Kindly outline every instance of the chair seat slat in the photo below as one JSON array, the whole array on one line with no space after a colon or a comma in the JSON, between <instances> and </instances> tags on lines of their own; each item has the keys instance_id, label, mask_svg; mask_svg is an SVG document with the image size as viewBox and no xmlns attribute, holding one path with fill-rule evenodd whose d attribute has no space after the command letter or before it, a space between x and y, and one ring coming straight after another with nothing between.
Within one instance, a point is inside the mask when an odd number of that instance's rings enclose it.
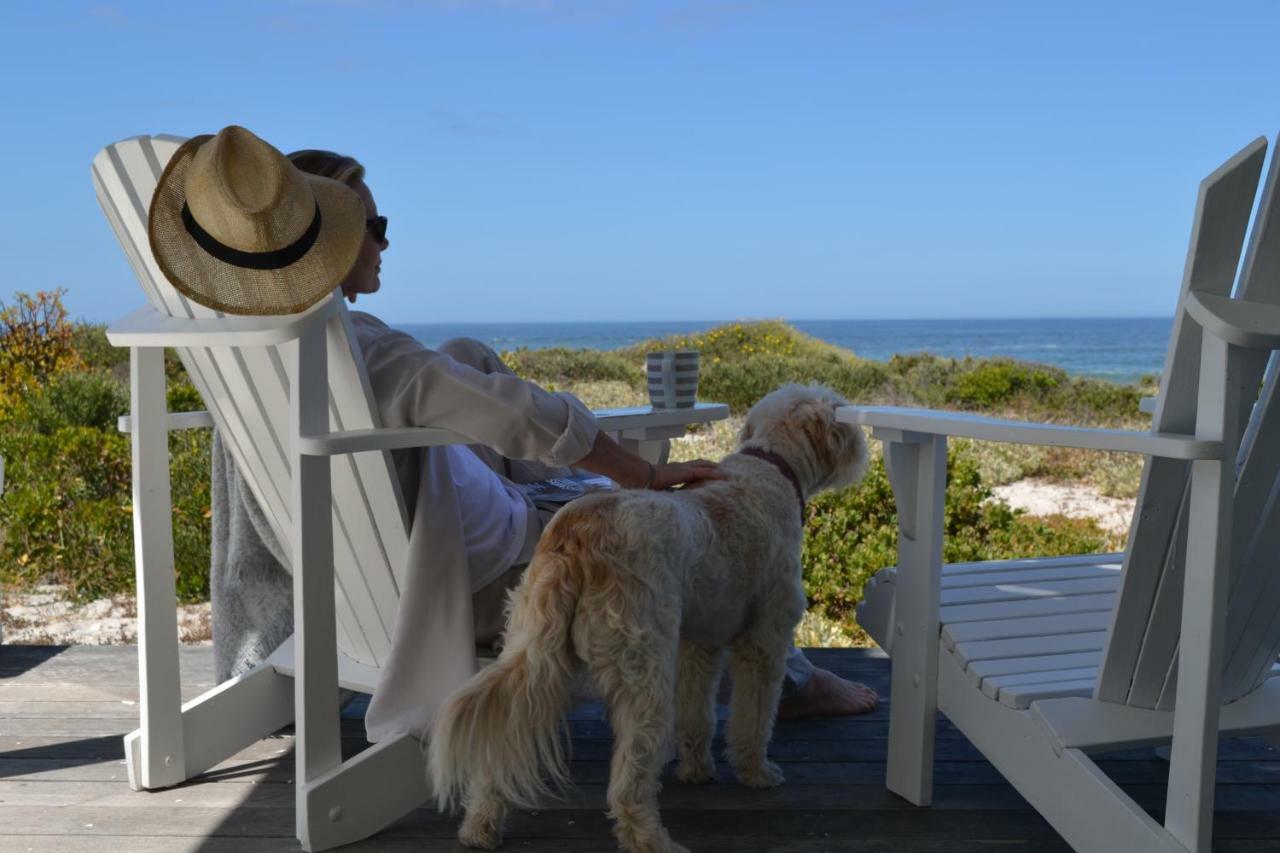
<instances>
[{"instance_id":1,"label":"chair seat slat","mask_svg":"<svg viewBox=\"0 0 1280 853\"><path fill-rule=\"evenodd\" d=\"M966 667L966 672L979 679L983 679L1006 675L1060 670L1088 666L1096 667L1101 661L1102 656L1100 646L1097 650L1059 654L997 659L970 662Z\"/></svg>"},{"instance_id":2,"label":"chair seat slat","mask_svg":"<svg viewBox=\"0 0 1280 853\"><path fill-rule=\"evenodd\" d=\"M983 679L980 690L989 698L998 700L1004 691L1017 692L1052 689L1064 683L1096 680L1097 665L1042 672L1014 674Z\"/></svg>"},{"instance_id":3,"label":"chair seat slat","mask_svg":"<svg viewBox=\"0 0 1280 853\"><path fill-rule=\"evenodd\" d=\"M1121 566L1118 561L1110 564L1095 565L1091 564L1065 566L1047 569L1012 569L1001 572L967 574L952 576L944 574L942 580L942 588L944 596L947 590L951 590L999 584L1030 582L1043 582L1092 578L1119 578Z\"/></svg>"},{"instance_id":4,"label":"chair seat slat","mask_svg":"<svg viewBox=\"0 0 1280 853\"><path fill-rule=\"evenodd\" d=\"M1038 600L1087 594L1115 593L1120 579L1115 575L1105 575L1100 577L1092 577L1044 580L1028 577L1013 581L970 587L943 589L941 595L942 605L993 603L1008 601Z\"/></svg>"},{"instance_id":5,"label":"chair seat slat","mask_svg":"<svg viewBox=\"0 0 1280 853\"><path fill-rule=\"evenodd\" d=\"M1052 683L1010 687L1001 690L998 699L999 703L1007 707L1024 710L1030 707L1033 702L1044 699L1075 697L1086 698L1092 696L1097 682L1096 674L1087 678Z\"/></svg>"},{"instance_id":6,"label":"chair seat slat","mask_svg":"<svg viewBox=\"0 0 1280 853\"><path fill-rule=\"evenodd\" d=\"M1007 560L995 560L967 563L945 564L942 568L943 580L970 574L983 574L995 572L1014 571L1084 566L1112 566L1119 568L1123 561L1123 553L1089 554L1054 557L1022 558Z\"/></svg>"},{"instance_id":7,"label":"chair seat slat","mask_svg":"<svg viewBox=\"0 0 1280 853\"><path fill-rule=\"evenodd\" d=\"M1093 611L1111 611L1115 597L1113 593L1069 595L978 604L965 604L941 607L941 619L949 626L970 622L1002 621L1056 614L1065 615Z\"/></svg>"},{"instance_id":8,"label":"chair seat slat","mask_svg":"<svg viewBox=\"0 0 1280 853\"><path fill-rule=\"evenodd\" d=\"M955 644L951 650L965 667L971 667L977 662L993 660L1009 660L1024 656L1035 656L1056 655L1083 652L1100 652L1105 644L1106 634L1103 630L1075 633L1059 633L1042 636L1020 637L1013 639L972 640Z\"/></svg>"},{"instance_id":9,"label":"chair seat slat","mask_svg":"<svg viewBox=\"0 0 1280 853\"><path fill-rule=\"evenodd\" d=\"M1069 635L1105 631L1109 624L1109 614L1105 611L1088 611L1067 614L951 624L945 625L942 631L943 644L949 649L960 643L971 641L1048 637L1057 634Z\"/></svg>"}]
</instances>

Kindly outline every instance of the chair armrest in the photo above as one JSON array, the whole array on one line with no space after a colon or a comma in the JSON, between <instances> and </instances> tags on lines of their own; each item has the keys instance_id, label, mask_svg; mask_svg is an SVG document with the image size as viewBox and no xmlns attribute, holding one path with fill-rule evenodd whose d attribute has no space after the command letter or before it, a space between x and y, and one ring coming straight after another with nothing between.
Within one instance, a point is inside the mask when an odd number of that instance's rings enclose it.
<instances>
[{"instance_id":1,"label":"chair armrest","mask_svg":"<svg viewBox=\"0 0 1280 853\"><path fill-rule=\"evenodd\" d=\"M1147 396L1140 399L1138 407L1140 413L1149 414L1154 414L1158 400L1158 396Z\"/></svg>"},{"instance_id":2,"label":"chair armrest","mask_svg":"<svg viewBox=\"0 0 1280 853\"><path fill-rule=\"evenodd\" d=\"M390 450L414 447L474 443L474 439L447 430L423 428L378 429L326 433L303 438L302 451L309 455L334 455L375 450ZM594 413L601 428L608 431L641 431L657 428L676 427L725 419L728 415L728 406L723 404L698 403L694 408L666 410L637 407L598 410ZM167 431L214 427L214 421L207 411L168 413L166 427ZM124 415L117 419L117 431L127 434L132 432L132 416Z\"/></svg>"},{"instance_id":3,"label":"chair armrest","mask_svg":"<svg viewBox=\"0 0 1280 853\"><path fill-rule=\"evenodd\" d=\"M303 437L302 452L308 455L337 455L372 450L386 450L433 445L474 443L473 439L445 430L426 428L406 428L402 429L373 429L333 432L315 436ZM214 422L208 411L168 413L166 427L169 431L198 428L213 428ZM132 431L131 415L118 417L117 427L119 432L128 434Z\"/></svg>"},{"instance_id":4,"label":"chair armrest","mask_svg":"<svg viewBox=\"0 0 1280 853\"><path fill-rule=\"evenodd\" d=\"M837 409L837 418L843 422L872 427L875 431L892 431L930 435L943 435L1009 443L1130 452L1176 459L1216 459L1222 455L1222 443L1173 434L1110 429L1096 429L1044 424L1034 424L954 412L894 407L873 407L845 406Z\"/></svg>"},{"instance_id":5,"label":"chair armrest","mask_svg":"<svg viewBox=\"0 0 1280 853\"><path fill-rule=\"evenodd\" d=\"M317 456L330 456L369 451L384 451L417 447L463 444L475 444L475 439L448 430L429 428L410 427L406 428L380 428L332 432L301 437L299 444L302 454Z\"/></svg>"},{"instance_id":6,"label":"chair armrest","mask_svg":"<svg viewBox=\"0 0 1280 853\"><path fill-rule=\"evenodd\" d=\"M1188 314L1204 329L1219 338L1233 345L1251 349L1271 350L1280 349L1280 306L1246 299L1236 299L1199 292L1192 290L1187 295L1185 304Z\"/></svg>"},{"instance_id":7,"label":"chair armrest","mask_svg":"<svg viewBox=\"0 0 1280 853\"><path fill-rule=\"evenodd\" d=\"M377 450L390 450L417 447L475 443L475 439L447 430L431 428L380 428L326 433L302 437L300 444L301 451L308 455L327 456ZM657 410L646 407L601 410L594 413L601 428L607 431L629 432L635 430L675 427L724 419L728 414L728 405L703 403L689 409Z\"/></svg>"},{"instance_id":8,"label":"chair armrest","mask_svg":"<svg viewBox=\"0 0 1280 853\"><path fill-rule=\"evenodd\" d=\"M166 429L170 431L203 428L211 428L215 425L212 417L208 411L194 411L190 412L171 412L167 414ZM117 423L118 432L128 434L132 432L132 420L130 415L123 415L118 418Z\"/></svg>"},{"instance_id":9,"label":"chair armrest","mask_svg":"<svg viewBox=\"0 0 1280 853\"><path fill-rule=\"evenodd\" d=\"M610 432L620 432L638 429L673 427L724 420L729 416L729 406L717 403L697 403L691 408L659 409L648 406L604 409L593 411L600 429Z\"/></svg>"},{"instance_id":10,"label":"chair armrest","mask_svg":"<svg viewBox=\"0 0 1280 853\"><path fill-rule=\"evenodd\" d=\"M329 297L303 313L274 316L228 316L209 318L170 317L151 306L143 307L110 325L106 332L109 342L116 347L264 346L278 344L298 338L314 323L326 321L341 305L338 300Z\"/></svg>"}]
</instances>

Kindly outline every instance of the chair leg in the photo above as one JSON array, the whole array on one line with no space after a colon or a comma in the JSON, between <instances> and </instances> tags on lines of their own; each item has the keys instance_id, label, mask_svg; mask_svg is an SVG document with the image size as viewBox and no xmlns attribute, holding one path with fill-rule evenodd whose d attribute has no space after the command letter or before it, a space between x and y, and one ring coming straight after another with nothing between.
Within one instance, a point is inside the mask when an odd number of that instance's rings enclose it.
<instances>
[{"instance_id":1,"label":"chair leg","mask_svg":"<svg viewBox=\"0 0 1280 853\"><path fill-rule=\"evenodd\" d=\"M291 562L293 567L296 754L296 834L305 850L320 849L312 837L313 816L306 793L307 787L342 764L339 724L334 565L330 457L305 454L299 446L299 436L324 433L329 429L327 352L324 327L310 329L298 339L295 354L295 382L290 394L291 433L294 437L291 453ZM340 820L340 807L328 820Z\"/></svg>"},{"instance_id":2,"label":"chair leg","mask_svg":"<svg viewBox=\"0 0 1280 853\"><path fill-rule=\"evenodd\" d=\"M946 474L946 437L905 436L899 433L886 442L886 456L898 506L899 554L894 612L888 764L886 787L918 806L930 805L932 798L934 747L937 707L939 620L943 510Z\"/></svg>"},{"instance_id":3,"label":"chair leg","mask_svg":"<svg viewBox=\"0 0 1280 853\"><path fill-rule=\"evenodd\" d=\"M130 764L131 781L136 779L137 787L158 788L173 786L187 778L181 710L181 686L179 666L169 472L166 401L162 348L136 348L131 349L132 491L138 622L140 717L137 761Z\"/></svg>"},{"instance_id":4,"label":"chair leg","mask_svg":"<svg viewBox=\"0 0 1280 853\"><path fill-rule=\"evenodd\" d=\"M427 801L433 795L426 776L423 752L417 739L411 735L402 735L378 743L312 781L299 784L297 798L299 836L305 849L314 853L367 838Z\"/></svg>"},{"instance_id":5,"label":"chair leg","mask_svg":"<svg viewBox=\"0 0 1280 853\"><path fill-rule=\"evenodd\" d=\"M1230 553L1236 450L1231 438L1238 435L1239 350L1207 332L1203 338L1196 424L1196 438L1224 441L1222 458L1193 461L1173 735L1165 823L1167 831L1191 853L1207 853L1211 847L1226 615L1230 581Z\"/></svg>"},{"instance_id":6,"label":"chair leg","mask_svg":"<svg viewBox=\"0 0 1280 853\"><path fill-rule=\"evenodd\" d=\"M1055 749L1034 712L1010 709L986 697L969 680L954 655L943 652L939 662L940 708L964 735L1075 850L1114 853L1187 853L1166 830L1092 762L1081 749Z\"/></svg>"},{"instance_id":7,"label":"chair leg","mask_svg":"<svg viewBox=\"0 0 1280 853\"><path fill-rule=\"evenodd\" d=\"M292 679L275 671L270 663L266 663L221 684L182 706L181 716L184 775L178 782L195 777L249 745L293 722L294 714ZM130 785L135 791L157 786L145 786L142 781L142 728L125 736L125 753Z\"/></svg>"}]
</instances>

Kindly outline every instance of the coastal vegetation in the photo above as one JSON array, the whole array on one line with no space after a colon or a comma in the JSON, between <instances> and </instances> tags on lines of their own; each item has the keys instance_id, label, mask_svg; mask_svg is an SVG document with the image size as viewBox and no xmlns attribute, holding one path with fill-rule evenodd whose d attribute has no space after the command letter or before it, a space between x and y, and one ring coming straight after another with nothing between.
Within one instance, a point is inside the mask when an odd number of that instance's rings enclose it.
<instances>
[{"instance_id":1,"label":"coastal vegetation","mask_svg":"<svg viewBox=\"0 0 1280 853\"><path fill-rule=\"evenodd\" d=\"M11 305L0 305L0 453L6 464L4 495L0 496L0 583L19 589L55 582L82 599L129 592L133 585L129 444L115 422L128 408L128 353L107 345L103 326L69 322L58 293L18 294ZM732 451L743 413L761 396L784 382L824 382L853 402L944 407L1020 418L1090 425L1141 427L1138 399L1154 391L1149 382L1124 386L1070 375L1057 368L1005 359L949 359L927 354L902 354L886 362L873 361L802 334L781 321L730 323L695 334L645 342L616 351L552 349L511 351L503 355L519 374L551 389L574 392L592 408L645 403L644 352L660 348L691 348L702 352L699 398L728 402L734 416L676 441L672 458L718 457ZM1130 496L1136 492L1141 460L1117 455L1059 449L1017 448L958 440L951 443L946 508L946 560L969 560L1087 552L1118 547L1116 536L1089 520L1024 515L992 496L992 487L1031 476L1091 484L1106 494ZM807 509L804 562L813 636L857 634L853 611L869 574L895 561L896 521L892 491L879 458L863 484L813 500ZM209 432L189 429L170 435L176 567L180 599L191 602L207 599L209 552ZM203 407L180 362L171 355L166 361L169 409L176 412Z\"/></svg>"}]
</instances>

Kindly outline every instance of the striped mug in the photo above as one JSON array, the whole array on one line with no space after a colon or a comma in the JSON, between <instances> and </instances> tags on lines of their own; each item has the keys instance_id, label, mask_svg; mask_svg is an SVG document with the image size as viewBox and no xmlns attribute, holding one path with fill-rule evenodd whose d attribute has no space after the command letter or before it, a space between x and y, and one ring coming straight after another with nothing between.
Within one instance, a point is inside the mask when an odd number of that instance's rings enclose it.
<instances>
[{"instance_id":1,"label":"striped mug","mask_svg":"<svg viewBox=\"0 0 1280 853\"><path fill-rule=\"evenodd\" d=\"M695 406L699 365L699 353L695 351L668 351L647 353L646 367L650 400L654 408L687 408Z\"/></svg>"}]
</instances>

